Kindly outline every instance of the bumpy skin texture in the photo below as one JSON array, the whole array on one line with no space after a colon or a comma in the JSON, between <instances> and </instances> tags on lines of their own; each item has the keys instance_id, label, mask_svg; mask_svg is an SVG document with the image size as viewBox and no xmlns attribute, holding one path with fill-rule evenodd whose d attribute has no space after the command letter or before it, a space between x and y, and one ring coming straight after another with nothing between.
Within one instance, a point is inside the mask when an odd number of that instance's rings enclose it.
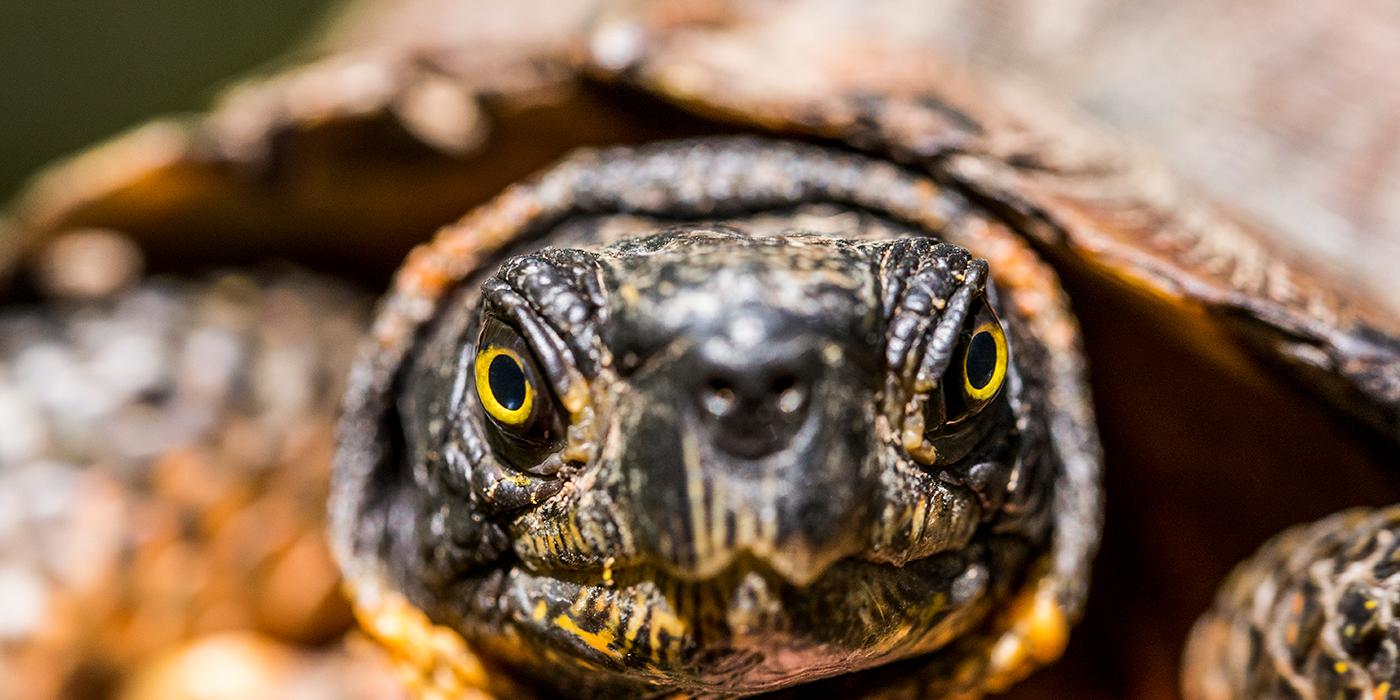
<instances>
[{"instance_id":1,"label":"bumpy skin texture","mask_svg":"<svg viewBox=\"0 0 1400 700\"><path fill-rule=\"evenodd\" d=\"M366 619L394 590L523 683L576 692L749 693L780 688L935 651L933 658L904 673L912 692L969 692L1002 685L1060 653L1068 623L1082 607L1083 578L1097 530L1097 455L1075 352L1063 313L1027 306L1058 301L1052 280L1010 251L960 199L889 165L792 144L721 139L575 158L479 211L411 259L377 323L379 346L362 361L342 430L333 525ZM557 451L515 465L474 396L471 360L482 315L520 331L571 424ZM1003 394L954 430L925 424L926 402L940 400L958 369L958 341L985 298L1002 311L1014 357ZM707 382L725 379L751 421L763 409L764 385L784 374L801 398L762 421L763 432L706 410ZM960 238L1003 259L1007 298L986 289L988 264L931 236ZM495 265L480 235L494 227L505 244L551 247ZM529 216L503 226L499 217L516 211Z\"/></svg>"},{"instance_id":2,"label":"bumpy skin texture","mask_svg":"<svg viewBox=\"0 0 1400 700\"><path fill-rule=\"evenodd\" d=\"M1391 698L1400 696L1400 628L1395 617L1400 580L1400 507L1393 506L1372 511L1352 510L1284 533L1265 545L1255 557L1235 571L1222 588L1215 608L1198 622L1187 649L1183 674L1185 693L1190 698L1215 699L1246 697L1334 698Z\"/></svg>"}]
</instances>

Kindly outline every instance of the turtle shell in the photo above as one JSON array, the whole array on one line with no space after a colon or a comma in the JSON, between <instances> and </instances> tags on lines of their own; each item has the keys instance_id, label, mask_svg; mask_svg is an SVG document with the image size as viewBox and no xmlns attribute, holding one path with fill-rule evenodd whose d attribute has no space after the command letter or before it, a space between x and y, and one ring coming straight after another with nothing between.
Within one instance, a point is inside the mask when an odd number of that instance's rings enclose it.
<instances>
[{"instance_id":1,"label":"turtle shell","mask_svg":"<svg viewBox=\"0 0 1400 700\"><path fill-rule=\"evenodd\" d=\"M484 3L417 0L411 3L363 2L345 15L308 64L234 87L206 117L150 124L47 171L16 204L0 245L8 268L65 231L112 228L134 238L156 271L284 258L379 288L410 247L520 179L580 146L715 134L764 133L885 158L969 200L992 221L1021 237L1060 273L1082 326L1105 451L1109 495L1104 560L1092 585L1096 598L1066 667L1048 680L1084 692L1145 692L1171 686L1179 643L1227 569L1282 526L1361 502L1396 501L1389 474L1400 432L1400 340L1393 310L1368 300L1341 276L1322 276L1278 247L1276 235L1173 183L1150 159L1077 113L1011 83L992 82L929 46L946 32L937 18L902 7L852 16L840 2L811 4L523 2L504 9ZM433 281L420 253L396 279L399 292ZM484 254L504 241L458 236L457 246Z\"/></svg>"}]
</instances>

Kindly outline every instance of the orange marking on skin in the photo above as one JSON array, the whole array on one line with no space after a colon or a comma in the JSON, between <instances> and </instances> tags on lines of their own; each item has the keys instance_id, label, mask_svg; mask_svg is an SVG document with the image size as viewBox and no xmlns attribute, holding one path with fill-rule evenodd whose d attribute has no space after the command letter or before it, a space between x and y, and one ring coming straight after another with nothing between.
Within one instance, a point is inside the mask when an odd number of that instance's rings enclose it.
<instances>
[{"instance_id":1,"label":"orange marking on skin","mask_svg":"<svg viewBox=\"0 0 1400 700\"><path fill-rule=\"evenodd\" d=\"M503 678L493 684L479 658L462 637L452 629L434 624L428 617L399 594L379 589L359 589L350 585L355 615L362 628L387 651L398 675L413 692L424 697L440 696L481 699L492 697L493 692L510 688Z\"/></svg>"},{"instance_id":2,"label":"orange marking on skin","mask_svg":"<svg viewBox=\"0 0 1400 700\"><path fill-rule=\"evenodd\" d=\"M1022 592L1009 609L1006 631L990 650L986 689L992 692L1001 692L1028 675L1033 669L1056 660L1062 655L1068 642L1069 622L1053 592L1033 587Z\"/></svg>"}]
</instances>

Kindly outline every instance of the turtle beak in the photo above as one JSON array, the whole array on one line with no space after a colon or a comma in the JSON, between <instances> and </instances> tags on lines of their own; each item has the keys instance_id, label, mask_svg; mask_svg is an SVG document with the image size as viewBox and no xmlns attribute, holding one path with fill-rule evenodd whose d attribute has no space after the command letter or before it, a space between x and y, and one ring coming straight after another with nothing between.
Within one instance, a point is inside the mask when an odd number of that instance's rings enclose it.
<instances>
[{"instance_id":1,"label":"turtle beak","mask_svg":"<svg viewBox=\"0 0 1400 700\"><path fill-rule=\"evenodd\" d=\"M746 554L798 586L811 583L833 562L861 551L876 489L871 443L873 412L862 398L871 395L866 376L849 363L840 344L787 323L741 321L685 343L631 378L633 390L624 409L622 467L631 522L643 553L681 579L709 579Z\"/></svg>"}]
</instances>

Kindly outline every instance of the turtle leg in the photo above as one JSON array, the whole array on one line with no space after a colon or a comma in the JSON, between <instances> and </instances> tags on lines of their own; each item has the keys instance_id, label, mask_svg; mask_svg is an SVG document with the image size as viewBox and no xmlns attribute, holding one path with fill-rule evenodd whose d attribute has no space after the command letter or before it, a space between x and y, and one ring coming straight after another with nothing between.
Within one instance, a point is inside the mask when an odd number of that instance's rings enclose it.
<instances>
[{"instance_id":1,"label":"turtle leg","mask_svg":"<svg viewBox=\"0 0 1400 700\"><path fill-rule=\"evenodd\" d=\"M1383 508L1350 510L1287 531L1274 538L1228 576L1211 610L1197 622L1188 642L1183 663L1183 693L1188 698L1289 697L1308 698L1361 697L1378 699L1400 697L1400 538L1400 504Z\"/></svg>"}]
</instances>

